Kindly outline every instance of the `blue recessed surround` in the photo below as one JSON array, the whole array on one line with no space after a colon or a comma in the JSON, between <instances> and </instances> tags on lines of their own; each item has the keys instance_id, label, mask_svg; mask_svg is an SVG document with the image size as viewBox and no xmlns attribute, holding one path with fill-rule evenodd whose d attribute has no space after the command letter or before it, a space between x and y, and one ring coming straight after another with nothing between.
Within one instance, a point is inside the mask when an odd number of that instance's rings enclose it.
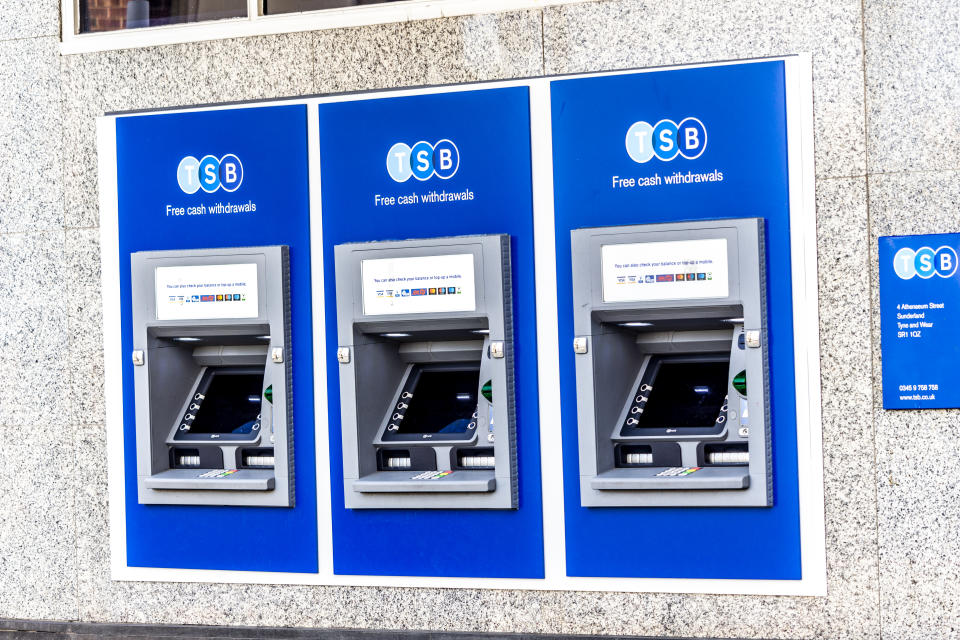
<instances>
[{"instance_id":1,"label":"blue recessed surround","mask_svg":"<svg viewBox=\"0 0 960 640\"><path fill-rule=\"evenodd\" d=\"M960 287L956 276L960 246L960 234L907 235L879 237L879 283L881 332L883 405L885 409L924 409L960 407L960 386L957 382L957 363L960 358L960 345L956 338L956 311L960 306Z\"/></svg>"},{"instance_id":2,"label":"blue recessed surround","mask_svg":"<svg viewBox=\"0 0 960 640\"><path fill-rule=\"evenodd\" d=\"M517 87L332 103L319 105L319 140L322 163L322 204L325 283L335 283L333 246L342 243L483 234L510 234L513 271L519 507L515 510L353 510L344 508L335 291L329 284L325 292L330 454L334 573L345 575L366 575L515 578L541 578L544 574L540 469L530 141L528 88ZM396 154L434 159L432 165L417 163L390 165Z\"/></svg>"},{"instance_id":3,"label":"blue recessed surround","mask_svg":"<svg viewBox=\"0 0 960 640\"><path fill-rule=\"evenodd\" d=\"M133 567L304 572L318 571L312 342L309 197L307 158L306 105L281 106L122 117L116 120L122 354L132 353L130 254L137 251L289 245L292 320L293 420L295 468L295 507L289 508L218 506L139 505L137 500L136 453L132 363L128 356L123 359L123 426L127 563Z\"/></svg>"},{"instance_id":4,"label":"blue recessed surround","mask_svg":"<svg viewBox=\"0 0 960 640\"><path fill-rule=\"evenodd\" d=\"M791 256L784 62L766 62L559 80L551 82L563 454L567 573L571 576L674 578L801 579ZM765 219L773 459L774 505L768 508L584 508L580 504L574 361L570 230L579 228L708 219L757 217Z\"/></svg>"}]
</instances>

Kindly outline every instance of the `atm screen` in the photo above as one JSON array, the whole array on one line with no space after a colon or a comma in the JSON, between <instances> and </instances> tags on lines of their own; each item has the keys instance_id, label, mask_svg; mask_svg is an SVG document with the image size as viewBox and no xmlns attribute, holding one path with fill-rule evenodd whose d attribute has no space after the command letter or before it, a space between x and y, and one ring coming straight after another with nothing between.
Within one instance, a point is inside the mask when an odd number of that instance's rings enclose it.
<instances>
[{"instance_id":1,"label":"atm screen","mask_svg":"<svg viewBox=\"0 0 960 640\"><path fill-rule=\"evenodd\" d=\"M231 372L211 370L211 378L190 429L193 434L244 434L251 433L261 411L263 384L263 373Z\"/></svg>"},{"instance_id":2,"label":"atm screen","mask_svg":"<svg viewBox=\"0 0 960 640\"><path fill-rule=\"evenodd\" d=\"M478 401L479 369L461 370L437 369L420 370L407 411L398 425L400 434L419 434L462 433L466 432L476 410Z\"/></svg>"},{"instance_id":3,"label":"atm screen","mask_svg":"<svg viewBox=\"0 0 960 640\"><path fill-rule=\"evenodd\" d=\"M729 363L725 361L660 361L650 386L649 397L642 413L638 416L637 428L700 428L713 426L721 412L727 392Z\"/></svg>"}]
</instances>

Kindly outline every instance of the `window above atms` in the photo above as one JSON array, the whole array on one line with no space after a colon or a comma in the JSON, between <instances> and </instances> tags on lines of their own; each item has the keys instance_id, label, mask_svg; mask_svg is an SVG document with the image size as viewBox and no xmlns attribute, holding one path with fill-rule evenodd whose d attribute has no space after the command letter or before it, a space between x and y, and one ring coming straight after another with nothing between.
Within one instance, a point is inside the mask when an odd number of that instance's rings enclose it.
<instances>
[{"instance_id":1,"label":"window above atms","mask_svg":"<svg viewBox=\"0 0 960 640\"><path fill-rule=\"evenodd\" d=\"M579 2L586 0L61 0L63 18L61 52L67 54L133 48L249 36L274 34L489 13Z\"/></svg>"}]
</instances>

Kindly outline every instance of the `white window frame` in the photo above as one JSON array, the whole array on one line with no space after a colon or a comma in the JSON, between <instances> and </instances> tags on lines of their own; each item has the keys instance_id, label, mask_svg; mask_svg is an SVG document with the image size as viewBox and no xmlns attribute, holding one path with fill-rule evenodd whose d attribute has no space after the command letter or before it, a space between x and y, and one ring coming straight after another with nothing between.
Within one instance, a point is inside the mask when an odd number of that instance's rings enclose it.
<instances>
[{"instance_id":1,"label":"white window frame","mask_svg":"<svg viewBox=\"0 0 960 640\"><path fill-rule=\"evenodd\" d=\"M61 0L62 30L61 53L65 55L232 38L297 32L480 14L586 2L592 0L410 0L380 4L271 15L262 15L262 0L247 0L247 17L206 21L115 31L79 34L79 0Z\"/></svg>"}]
</instances>

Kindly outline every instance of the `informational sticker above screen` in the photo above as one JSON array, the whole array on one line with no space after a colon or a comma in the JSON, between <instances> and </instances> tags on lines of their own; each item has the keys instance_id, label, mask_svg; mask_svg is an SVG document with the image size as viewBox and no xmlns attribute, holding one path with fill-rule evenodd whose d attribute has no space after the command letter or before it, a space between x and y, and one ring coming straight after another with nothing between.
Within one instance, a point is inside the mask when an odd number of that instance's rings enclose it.
<instances>
[{"instance_id":1,"label":"informational sticker above screen","mask_svg":"<svg viewBox=\"0 0 960 640\"><path fill-rule=\"evenodd\" d=\"M157 320L192 320L257 318L258 312L257 264L242 264L160 267L156 269L156 300Z\"/></svg>"},{"instance_id":2,"label":"informational sticker above screen","mask_svg":"<svg viewBox=\"0 0 960 640\"><path fill-rule=\"evenodd\" d=\"M468 311L476 310L474 263L473 253L448 255L362 260L361 265L363 300L363 311L365 315L405 314Z\"/></svg>"},{"instance_id":3,"label":"informational sticker above screen","mask_svg":"<svg viewBox=\"0 0 960 640\"><path fill-rule=\"evenodd\" d=\"M725 297L729 295L727 242L724 238L713 239L603 245L601 250L602 272L602 298L604 302L626 302Z\"/></svg>"}]
</instances>

